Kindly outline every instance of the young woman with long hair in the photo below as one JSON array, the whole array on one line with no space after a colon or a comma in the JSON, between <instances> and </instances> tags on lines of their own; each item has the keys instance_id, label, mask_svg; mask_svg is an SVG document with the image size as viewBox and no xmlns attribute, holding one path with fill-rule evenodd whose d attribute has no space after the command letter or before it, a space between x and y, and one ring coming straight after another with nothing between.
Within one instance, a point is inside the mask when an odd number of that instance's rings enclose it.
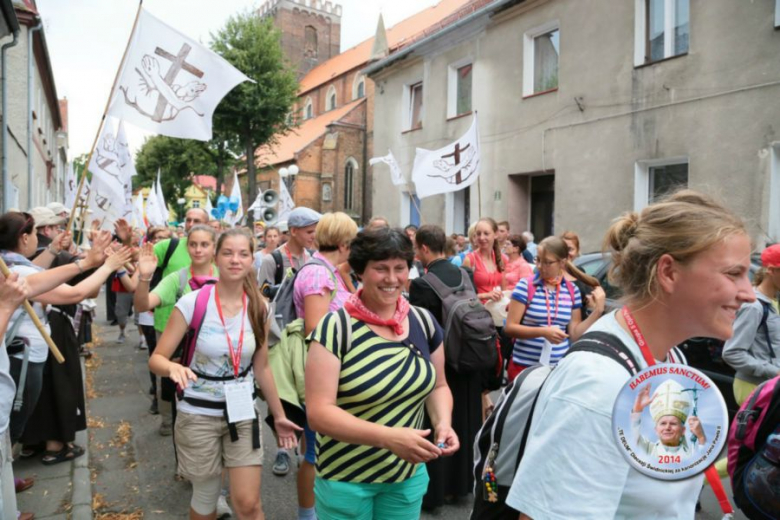
<instances>
[{"instance_id":1,"label":"young woman with long hair","mask_svg":"<svg viewBox=\"0 0 780 520\"><path fill-rule=\"evenodd\" d=\"M580 244L579 237L574 231L566 231L561 236L568 249L568 261L565 265L564 277L576 285L580 292L583 300L582 315L583 320L587 318L592 314L597 312L597 319L603 313L603 309L599 310L596 304L597 299L606 298L606 295L598 280L577 268L573 263L580 255Z\"/></svg>"},{"instance_id":2,"label":"young woman with long hair","mask_svg":"<svg viewBox=\"0 0 780 520\"><path fill-rule=\"evenodd\" d=\"M508 376L511 382L524 368L540 364L554 366L560 361L570 346L570 341L576 341L598 318L604 310L603 292L594 297L598 312L583 320L581 311L582 305L581 293L575 285L564 279L566 269L579 272L568 260L568 249L564 241L557 237L548 237L538 244L537 255L538 272L534 277L521 279L512 293L505 329L506 334L516 340L508 370Z\"/></svg>"},{"instance_id":3,"label":"young woman with long hair","mask_svg":"<svg viewBox=\"0 0 780 520\"><path fill-rule=\"evenodd\" d=\"M491 217L480 218L475 225L473 242L477 245L475 250L466 256L462 265L473 270L477 294L478 298L484 303L488 301L499 301L503 296L502 292L505 288L506 284L504 273L506 265L506 259L501 251L501 246L497 240L498 225Z\"/></svg>"},{"instance_id":4,"label":"young woman with long hair","mask_svg":"<svg viewBox=\"0 0 780 520\"><path fill-rule=\"evenodd\" d=\"M190 511L190 519L213 519L220 493L223 467L229 472L232 504L238 517L244 519L264 519L260 495L263 454L256 410L249 410L254 417L232 421L226 412L228 396L234 396L248 404L254 400L254 383L258 385L273 417L279 445L288 448L297 446L295 431L300 429L287 419L282 408L268 363L267 334L268 307L257 287L253 267L254 238L244 229L231 229L221 234L216 246L216 264L219 269L219 278L214 286L207 285L182 297L177 303L165 330L149 363L151 370L158 375L170 377L183 391L175 427L178 473L192 482L193 490ZM191 363L187 366L170 360L187 331L196 309L196 303L200 291L210 291Z\"/></svg>"},{"instance_id":5,"label":"young woman with long hair","mask_svg":"<svg viewBox=\"0 0 780 520\"><path fill-rule=\"evenodd\" d=\"M742 220L706 195L686 190L645 208L641 213L629 212L614 221L605 238L605 248L613 257L609 280L623 290L626 306L599 319L590 330L613 334L630 352L642 370L650 359L673 363L670 353L676 345L694 336L727 339L732 336L734 319L740 306L756 299L748 278L751 242ZM630 467L612 433L613 408L618 394L632 376L606 356L589 352L579 352L563 359L548 378L539 393L525 451L506 503L520 513L520 519L570 518L693 519L704 475L674 481L657 480Z\"/></svg>"}]
</instances>

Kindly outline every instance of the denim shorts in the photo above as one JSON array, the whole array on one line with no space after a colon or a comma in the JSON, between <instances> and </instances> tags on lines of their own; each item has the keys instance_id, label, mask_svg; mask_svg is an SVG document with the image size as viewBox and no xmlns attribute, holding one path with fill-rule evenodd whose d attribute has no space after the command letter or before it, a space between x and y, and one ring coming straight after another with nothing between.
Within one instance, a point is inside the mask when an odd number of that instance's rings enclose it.
<instances>
[{"instance_id":1,"label":"denim shorts","mask_svg":"<svg viewBox=\"0 0 780 520\"><path fill-rule=\"evenodd\" d=\"M304 430L306 449L304 455L304 460L312 465L316 465L316 433L309 426L307 420L304 424Z\"/></svg>"},{"instance_id":2,"label":"denim shorts","mask_svg":"<svg viewBox=\"0 0 780 520\"><path fill-rule=\"evenodd\" d=\"M342 520L348 518L352 520L408 520L420 517L423 496L427 491L429 479L425 464L418 464L414 475L404 481L393 483L349 483L322 479L318 476L315 480L316 513L319 520Z\"/></svg>"}]
</instances>

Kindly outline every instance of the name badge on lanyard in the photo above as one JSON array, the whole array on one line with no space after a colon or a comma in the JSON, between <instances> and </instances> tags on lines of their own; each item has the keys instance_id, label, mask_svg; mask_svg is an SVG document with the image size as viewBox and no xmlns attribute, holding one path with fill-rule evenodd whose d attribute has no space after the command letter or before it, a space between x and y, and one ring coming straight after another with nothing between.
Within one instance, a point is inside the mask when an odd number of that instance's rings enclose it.
<instances>
[{"instance_id":1,"label":"name badge on lanyard","mask_svg":"<svg viewBox=\"0 0 780 520\"><path fill-rule=\"evenodd\" d=\"M560 282L556 288L554 314L552 317L547 287L543 285L543 291L545 296L545 300L547 312L547 323L548 327L552 327L555 320L557 319L559 307L560 287ZM558 345L552 343L548 340L544 338L544 345L540 357L539 364L550 367L553 347Z\"/></svg>"},{"instance_id":2,"label":"name badge on lanyard","mask_svg":"<svg viewBox=\"0 0 780 520\"><path fill-rule=\"evenodd\" d=\"M243 382L227 382L224 386L224 391L226 402L229 423L235 423L246 420L253 420L256 416L254 405L253 389L254 383L251 381Z\"/></svg>"},{"instance_id":3,"label":"name badge on lanyard","mask_svg":"<svg viewBox=\"0 0 780 520\"><path fill-rule=\"evenodd\" d=\"M241 361L241 355L243 348L244 335L247 305L247 298L245 292L242 296L242 308L240 330L238 343L235 350L226 326L219 297L218 288L215 287L215 302L222 325L225 332L234 377L236 381L224 383L224 392L228 417L228 422L233 423L246 420L253 420L256 416L254 406L253 389L253 381L237 382L240 371Z\"/></svg>"}]
</instances>

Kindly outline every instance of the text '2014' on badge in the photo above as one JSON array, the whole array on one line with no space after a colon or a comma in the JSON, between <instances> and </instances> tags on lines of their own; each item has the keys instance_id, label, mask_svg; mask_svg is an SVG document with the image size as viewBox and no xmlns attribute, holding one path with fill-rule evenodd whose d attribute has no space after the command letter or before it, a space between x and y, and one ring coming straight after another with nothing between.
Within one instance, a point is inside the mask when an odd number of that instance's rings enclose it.
<instances>
[{"instance_id":1,"label":"text '2014' on badge","mask_svg":"<svg viewBox=\"0 0 780 520\"><path fill-rule=\"evenodd\" d=\"M658 364L645 369L630 379L620 392L614 406L612 423L613 433L621 452L635 469L650 477L666 480L684 479L702 472L718 458L724 446L728 432L728 417L725 402L719 390L709 378L700 371L685 365L669 364Z\"/></svg>"}]
</instances>

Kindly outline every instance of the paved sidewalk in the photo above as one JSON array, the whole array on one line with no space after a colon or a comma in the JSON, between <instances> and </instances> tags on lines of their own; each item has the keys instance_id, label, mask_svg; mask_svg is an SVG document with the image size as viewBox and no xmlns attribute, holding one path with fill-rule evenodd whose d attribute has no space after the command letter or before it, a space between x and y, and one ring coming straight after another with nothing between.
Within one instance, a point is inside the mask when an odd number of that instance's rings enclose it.
<instances>
[{"instance_id":1,"label":"paved sidewalk","mask_svg":"<svg viewBox=\"0 0 780 520\"><path fill-rule=\"evenodd\" d=\"M26 478L35 477L35 485L26 491L17 495L18 507L20 511L34 512L36 519L64 520L69 518L73 520L92 520L92 487L90 482L89 459L89 447L87 431L77 432L75 443L85 449L85 454L73 461L47 466L40 463L41 455L26 459L17 458L14 464L14 472L16 477ZM82 373L86 374L84 361L82 357Z\"/></svg>"}]
</instances>

